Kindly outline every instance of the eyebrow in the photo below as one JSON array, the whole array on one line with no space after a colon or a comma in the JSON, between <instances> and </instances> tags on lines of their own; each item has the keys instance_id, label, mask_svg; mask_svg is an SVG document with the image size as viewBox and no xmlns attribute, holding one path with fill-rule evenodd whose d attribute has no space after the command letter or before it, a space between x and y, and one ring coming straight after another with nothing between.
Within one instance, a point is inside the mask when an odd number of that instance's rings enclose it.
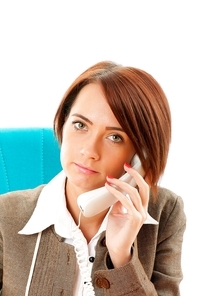
<instances>
[{"instance_id":1,"label":"eyebrow","mask_svg":"<svg viewBox=\"0 0 197 296\"><path fill-rule=\"evenodd\" d=\"M73 113L75 114L72 114L72 116L76 116L86 121L87 122L92 125L93 124L89 119L82 115L77 113ZM120 127L112 127L114 126L110 127L111 126L107 127L106 126L106 130L116 130L124 132L124 130Z\"/></svg>"}]
</instances>

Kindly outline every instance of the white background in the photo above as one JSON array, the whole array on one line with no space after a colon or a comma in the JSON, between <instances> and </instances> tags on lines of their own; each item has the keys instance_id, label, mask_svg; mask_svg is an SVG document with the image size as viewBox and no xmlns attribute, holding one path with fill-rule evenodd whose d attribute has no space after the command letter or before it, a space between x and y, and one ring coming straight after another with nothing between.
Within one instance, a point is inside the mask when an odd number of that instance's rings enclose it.
<instances>
[{"instance_id":1,"label":"white background","mask_svg":"<svg viewBox=\"0 0 197 296\"><path fill-rule=\"evenodd\" d=\"M64 92L75 77L92 64L102 60L112 60L122 64L141 68L153 75L161 85L166 93L171 107L173 122L173 131L171 149L166 170L161 184L181 195L184 200L187 219L187 228L184 238L182 263L184 275L184 279L181 284L181 295L187 296L196 290L196 279L197 249L194 242L196 235L196 187L197 147L196 134L197 118L195 101L197 97L197 47L196 43L197 31L197 23L195 1L188 0L184 1L153 1L149 0L139 1L109 1L105 0L93 1L80 0L60 1L42 1L0 0L0 127L47 126L52 126L53 117Z\"/></svg>"}]
</instances>

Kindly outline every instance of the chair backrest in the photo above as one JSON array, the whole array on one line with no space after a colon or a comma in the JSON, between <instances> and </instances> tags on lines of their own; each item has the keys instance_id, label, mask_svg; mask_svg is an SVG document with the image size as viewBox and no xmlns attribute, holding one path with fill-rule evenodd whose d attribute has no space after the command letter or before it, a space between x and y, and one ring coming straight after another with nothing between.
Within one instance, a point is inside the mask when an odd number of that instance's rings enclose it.
<instances>
[{"instance_id":1,"label":"chair backrest","mask_svg":"<svg viewBox=\"0 0 197 296\"><path fill-rule=\"evenodd\" d=\"M60 156L60 149L57 141L51 128L4 128L0 130L0 194L15 190L28 189L33 188L39 185L48 183L57 173L61 171Z\"/></svg>"}]
</instances>

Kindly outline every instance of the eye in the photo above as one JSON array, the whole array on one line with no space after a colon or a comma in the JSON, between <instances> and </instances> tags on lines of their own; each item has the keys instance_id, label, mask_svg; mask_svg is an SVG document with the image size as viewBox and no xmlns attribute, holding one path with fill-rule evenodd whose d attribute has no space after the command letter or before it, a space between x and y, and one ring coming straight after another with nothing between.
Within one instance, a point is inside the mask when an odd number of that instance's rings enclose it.
<instances>
[{"instance_id":1,"label":"eye","mask_svg":"<svg viewBox=\"0 0 197 296\"><path fill-rule=\"evenodd\" d=\"M116 143L123 142L123 139L120 135L116 134L112 134L114 135L110 135L109 138L112 142Z\"/></svg>"},{"instance_id":2,"label":"eye","mask_svg":"<svg viewBox=\"0 0 197 296\"><path fill-rule=\"evenodd\" d=\"M79 121L75 121L71 124L73 124L75 129L78 130L86 130L87 128L85 124L83 122Z\"/></svg>"}]
</instances>

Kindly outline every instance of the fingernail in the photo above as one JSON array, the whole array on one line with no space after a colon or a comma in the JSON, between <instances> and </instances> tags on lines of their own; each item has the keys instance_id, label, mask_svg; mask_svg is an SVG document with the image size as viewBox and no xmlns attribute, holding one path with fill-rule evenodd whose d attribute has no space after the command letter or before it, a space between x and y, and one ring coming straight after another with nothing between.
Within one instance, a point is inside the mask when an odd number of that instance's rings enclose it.
<instances>
[{"instance_id":1,"label":"fingernail","mask_svg":"<svg viewBox=\"0 0 197 296\"><path fill-rule=\"evenodd\" d=\"M109 175L107 175L107 178L111 179L115 178L113 176Z\"/></svg>"},{"instance_id":2,"label":"fingernail","mask_svg":"<svg viewBox=\"0 0 197 296\"><path fill-rule=\"evenodd\" d=\"M129 168L131 168L131 165L129 163L125 163L124 165Z\"/></svg>"}]
</instances>

